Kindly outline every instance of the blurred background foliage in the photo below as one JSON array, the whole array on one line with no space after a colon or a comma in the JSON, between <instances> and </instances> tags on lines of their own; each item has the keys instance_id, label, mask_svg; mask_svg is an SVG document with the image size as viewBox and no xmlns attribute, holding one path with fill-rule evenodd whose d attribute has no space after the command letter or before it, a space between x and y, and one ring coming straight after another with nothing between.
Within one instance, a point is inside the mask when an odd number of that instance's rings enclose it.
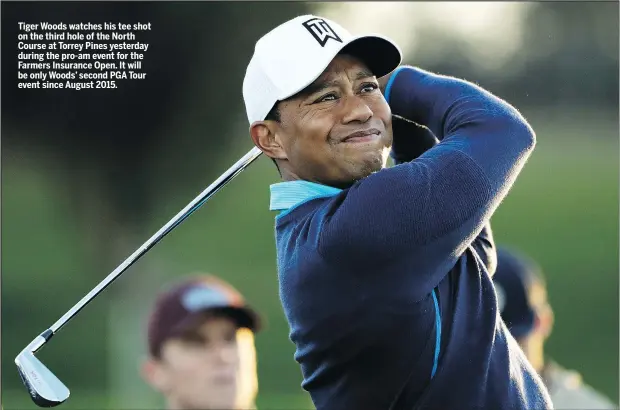
<instances>
[{"instance_id":1,"label":"blurred background foliage","mask_svg":"<svg viewBox=\"0 0 620 410\"><path fill-rule=\"evenodd\" d=\"M242 79L256 39L280 22L303 13L316 13L336 19L355 34L372 30L393 37L403 48L406 63L473 81L516 105L538 133L538 146L528 165L493 220L496 242L515 245L539 261L545 270L557 322L547 352L564 366L580 371L588 382L618 402L618 3L590 2L372 3L230 2L99 2L95 3L2 2L2 402L5 409L34 409L12 363L16 354L40 332L48 327L184 206L251 147L241 92ZM139 379L138 366L144 352L145 320L156 292L168 281L195 271L212 272L230 281L267 317L268 328L257 337L261 409L311 409L311 401L300 388L301 376L278 297L272 215L268 208L268 185L278 181L278 173L268 159L260 158L95 300L39 355L73 391L64 408L161 409L161 400ZM152 22L152 31L138 33L139 41L150 43L144 62L147 81L122 82L119 90L20 90L15 87L17 22Z\"/></svg>"}]
</instances>

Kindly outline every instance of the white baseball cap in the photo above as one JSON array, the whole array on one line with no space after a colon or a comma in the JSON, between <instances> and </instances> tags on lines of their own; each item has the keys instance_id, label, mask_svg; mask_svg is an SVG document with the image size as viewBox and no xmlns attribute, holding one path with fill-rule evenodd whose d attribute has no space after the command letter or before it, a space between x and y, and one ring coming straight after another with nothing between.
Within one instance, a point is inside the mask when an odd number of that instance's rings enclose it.
<instances>
[{"instance_id":1,"label":"white baseball cap","mask_svg":"<svg viewBox=\"0 0 620 410\"><path fill-rule=\"evenodd\" d=\"M337 54L343 51L360 59L366 64L376 77L381 77L390 73L402 62L401 49L389 39L379 35L354 36L338 24L328 19L311 15L303 15L290 20L273 29L257 41L253 55L248 65L243 83L243 93L249 124L263 120L277 102L293 96L311 84L320 76Z\"/></svg>"}]
</instances>

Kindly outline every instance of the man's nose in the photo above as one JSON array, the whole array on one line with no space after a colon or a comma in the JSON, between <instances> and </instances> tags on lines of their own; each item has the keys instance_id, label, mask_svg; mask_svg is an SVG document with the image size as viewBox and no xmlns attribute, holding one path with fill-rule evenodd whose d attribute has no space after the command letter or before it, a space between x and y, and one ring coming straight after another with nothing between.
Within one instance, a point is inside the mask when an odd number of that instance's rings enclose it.
<instances>
[{"instance_id":1,"label":"man's nose","mask_svg":"<svg viewBox=\"0 0 620 410\"><path fill-rule=\"evenodd\" d=\"M214 348L215 357L217 361L228 363L235 361L235 346L231 344L220 344Z\"/></svg>"},{"instance_id":2,"label":"man's nose","mask_svg":"<svg viewBox=\"0 0 620 410\"><path fill-rule=\"evenodd\" d=\"M373 111L365 101L359 96L354 95L345 97L346 98L344 108L343 106L344 113L341 121L345 124L353 122L357 122L364 123L368 121L373 115Z\"/></svg>"}]
</instances>

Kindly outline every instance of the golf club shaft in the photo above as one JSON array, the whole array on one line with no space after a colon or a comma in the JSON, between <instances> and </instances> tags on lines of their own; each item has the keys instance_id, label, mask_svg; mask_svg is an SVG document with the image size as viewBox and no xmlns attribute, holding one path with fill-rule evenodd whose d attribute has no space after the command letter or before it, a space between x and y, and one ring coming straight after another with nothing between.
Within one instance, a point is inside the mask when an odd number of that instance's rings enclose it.
<instances>
[{"instance_id":1,"label":"golf club shaft","mask_svg":"<svg viewBox=\"0 0 620 410\"><path fill-rule=\"evenodd\" d=\"M203 204L214 194L259 157L262 152L256 147L255 147L233 165L166 224L141 246L93 289L49 328L53 334L57 333L61 328L95 297L101 292L165 236L181 223ZM43 344L38 342L34 347L36 352Z\"/></svg>"}]
</instances>

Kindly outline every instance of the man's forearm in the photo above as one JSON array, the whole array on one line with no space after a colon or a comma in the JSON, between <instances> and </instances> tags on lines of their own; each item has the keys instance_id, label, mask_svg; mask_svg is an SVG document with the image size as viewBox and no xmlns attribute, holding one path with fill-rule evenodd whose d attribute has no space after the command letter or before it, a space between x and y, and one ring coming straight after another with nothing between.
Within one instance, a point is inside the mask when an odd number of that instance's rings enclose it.
<instances>
[{"instance_id":1,"label":"man's forearm","mask_svg":"<svg viewBox=\"0 0 620 410\"><path fill-rule=\"evenodd\" d=\"M496 189L507 183L506 179L516 175L535 145L535 134L527 122L514 107L483 89L469 82L451 77L436 74L410 66L403 66L396 69L385 84L385 95L394 114L402 116L415 122L427 126L442 143L448 143L474 160ZM431 155L434 150L430 150L427 155Z\"/></svg>"}]
</instances>

